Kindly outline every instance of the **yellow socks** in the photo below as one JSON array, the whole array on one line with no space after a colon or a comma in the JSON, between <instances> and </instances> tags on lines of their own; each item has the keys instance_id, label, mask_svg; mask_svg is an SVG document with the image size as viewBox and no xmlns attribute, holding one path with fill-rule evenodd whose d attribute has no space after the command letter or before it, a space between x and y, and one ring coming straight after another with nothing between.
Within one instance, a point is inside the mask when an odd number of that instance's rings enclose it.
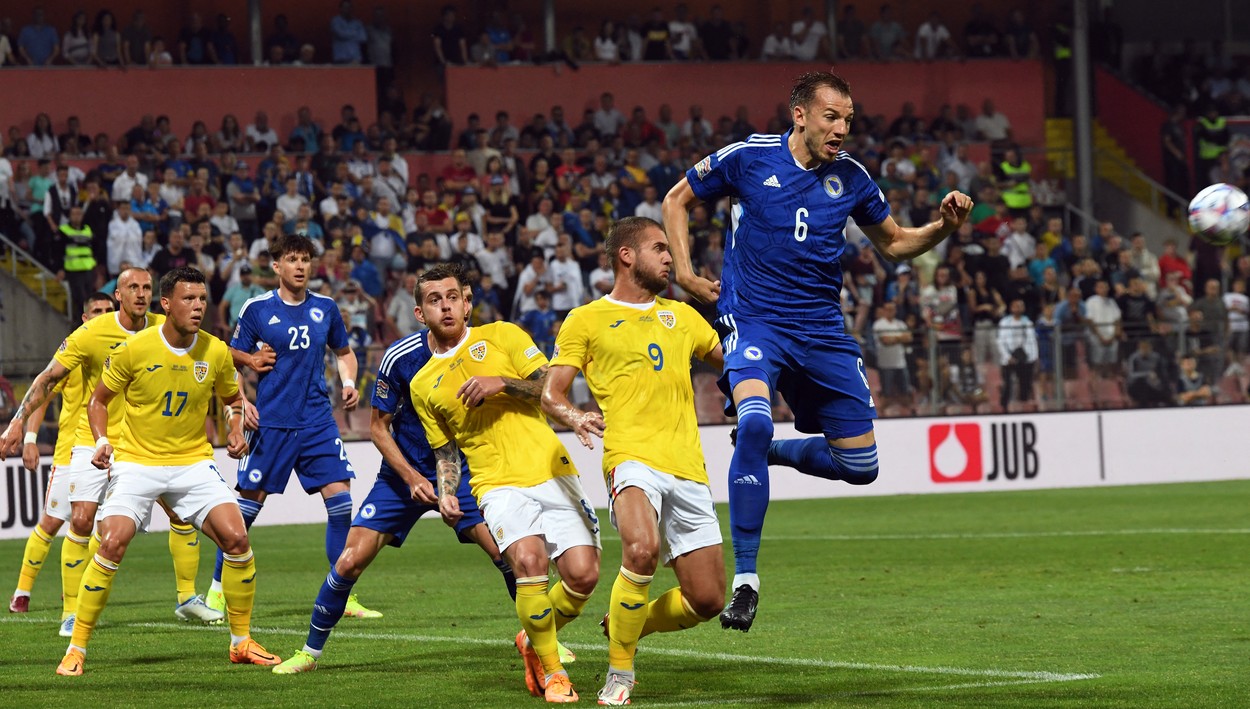
<instances>
[{"instance_id":1,"label":"yellow socks","mask_svg":"<svg viewBox=\"0 0 1250 709\"><path fill-rule=\"evenodd\" d=\"M86 562L89 557L89 538L76 536L72 531L68 531L61 548L61 573L63 597L63 620L76 612L77 601L83 576L87 566Z\"/></svg>"},{"instance_id":2,"label":"yellow socks","mask_svg":"<svg viewBox=\"0 0 1250 709\"><path fill-rule=\"evenodd\" d=\"M37 525L29 536L25 547L22 566L17 587L17 591L29 594L49 552L51 544L53 538Z\"/></svg>"},{"instance_id":3,"label":"yellow socks","mask_svg":"<svg viewBox=\"0 0 1250 709\"><path fill-rule=\"evenodd\" d=\"M108 599L113 581L119 565L97 554L86 565L86 569L82 575L82 583L76 609L76 616L71 645L85 650L93 630Z\"/></svg>"},{"instance_id":4,"label":"yellow socks","mask_svg":"<svg viewBox=\"0 0 1250 709\"><path fill-rule=\"evenodd\" d=\"M671 589L650 603L648 607L646 622L642 630L641 637L658 632L671 632L690 628L707 620L694 613L682 595L679 586Z\"/></svg>"},{"instance_id":5,"label":"yellow socks","mask_svg":"<svg viewBox=\"0 0 1250 709\"><path fill-rule=\"evenodd\" d=\"M250 634L250 622L254 601L256 572L253 553L250 549L242 555L223 554L222 587L227 606L228 620L232 637L247 638Z\"/></svg>"},{"instance_id":6,"label":"yellow socks","mask_svg":"<svg viewBox=\"0 0 1250 709\"><path fill-rule=\"evenodd\" d=\"M519 620L543 666L545 674L550 675L563 670L559 658L556 627L552 604L548 591L548 576L540 576L517 578L516 610Z\"/></svg>"},{"instance_id":7,"label":"yellow socks","mask_svg":"<svg viewBox=\"0 0 1250 709\"><path fill-rule=\"evenodd\" d=\"M589 595L583 595L572 591L562 580L550 589L547 595L553 609L555 617L555 629L558 631L574 619L578 617L589 599Z\"/></svg>"},{"instance_id":8,"label":"yellow socks","mask_svg":"<svg viewBox=\"0 0 1250 709\"><path fill-rule=\"evenodd\" d=\"M621 566L611 592L608 615L609 643L609 668L614 671L632 672L637 644L648 618L648 604L649 586L654 576L633 573Z\"/></svg>"},{"instance_id":9,"label":"yellow socks","mask_svg":"<svg viewBox=\"0 0 1250 709\"><path fill-rule=\"evenodd\" d=\"M198 574L200 559L199 540L194 527L188 524L184 525L171 523L168 539L169 550L173 560L175 575L178 603L181 604L196 596L196 578Z\"/></svg>"},{"instance_id":10,"label":"yellow socks","mask_svg":"<svg viewBox=\"0 0 1250 709\"><path fill-rule=\"evenodd\" d=\"M89 541L87 550L89 558L93 558L98 553L102 543L102 537L101 537L98 529L93 531Z\"/></svg>"}]
</instances>

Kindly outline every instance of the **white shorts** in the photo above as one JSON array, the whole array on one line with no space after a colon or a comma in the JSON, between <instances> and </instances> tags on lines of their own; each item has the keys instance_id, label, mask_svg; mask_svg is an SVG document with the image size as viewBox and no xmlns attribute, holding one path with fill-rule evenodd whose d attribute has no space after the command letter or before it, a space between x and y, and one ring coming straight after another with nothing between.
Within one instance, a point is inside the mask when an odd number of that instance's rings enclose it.
<instances>
[{"instance_id":1,"label":"white shorts","mask_svg":"<svg viewBox=\"0 0 1250 709\"><path fill-rule=\"evenodd\" d=\"M70 476L70 466L58 466L54 464L51 469L51 475L44 499L44 513L49 516L65 522L69 521L71 516L71 506L69 500Z\"/></svg>"},{"instance_id":2,"label":"white shorts","mask_svg":"<svg viewBox=\"0 0 1250 709\"><path fill-rule=\"evenodd\" d=\"M484 494L479 502L483 517L501 552L524 537L541 536L545 540L549 558L554 560L571 548L578 546L600 547L598 520L582 489L579 476L569 475L555 478L532 487L502 487L493 489Z\"/></svg>"},{"instance_id":3,"label":"white shorts","mask_svg":"<svg viewBox=\"0 0 1250 709\"><path fill-rule=\"evenodd\" d=\"M618 494L627 487L636 487L644 493L656 513L666 546L664 564L668 565L677 557L704 547L721 545L723 540L709 485L660 472L638 461L627 461L618 465L610 472L608 480L610 502L609 509ZM613 527L619 528L613 511L610 516Z\"/></svg>"},{"instance_id":4,"label":"white shorts","mask_svg":"<svg viewBox=\"0 0 1250 709\"><path fill-rule=\"evenodd\" d=\"M70 502L89 502L99 504L103 499L109 479L109 472L95 467L91 462L95 452L95 448L83 446L76 446L72 448L70 464L68 468L68 477L69 489L68 498Z\"/></svg>"},{"instance_id":5,"label":"white shorts","mask_svg":"<svg viewBox=\"0 0 1250 709\"><path fill-rule=\"evenodd\" d=\"M100 518L111 516L125 516L135 521L137 528L146 530L153 506L159 496L178 517L200 529L211 510L222 504L238 505L234 492L221 476L212 459L187 465L171 466L152 466L129 462L115 462L99 514Z\"/></svg>"}]
</instances>

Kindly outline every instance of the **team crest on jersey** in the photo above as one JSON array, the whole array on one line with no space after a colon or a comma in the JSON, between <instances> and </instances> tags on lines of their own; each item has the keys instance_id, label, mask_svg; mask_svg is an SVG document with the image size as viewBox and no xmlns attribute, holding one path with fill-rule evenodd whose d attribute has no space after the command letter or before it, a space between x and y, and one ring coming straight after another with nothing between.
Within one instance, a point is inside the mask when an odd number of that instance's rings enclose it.
<instances>
[{"instance_id":1,"label":"team crest on jersey","mask_svg":"<svg viewBox=\"0 0 1250 709\"><path fill-rule=\"evenodd\" d=\"M700 180L704 179L711 171L711 156L708 156L695 165L695 172Z\"/></svg>"},{"instance_id":2,"label":"team crest on jersey","mask_svg":"<svg viewBox=\"0 0 1250 709\"><path fill-rule=\"evenodd\" d=\"M487 343L484 341L480 341L470 346L469 353L472 359L479 362L483 361L487 353Z\"/></svg>"},{"instance_id":3,"label":"team crest on jersey","mask_svg":"<svg viewBox=\"0 0 1250 709\"><path fill-rule=\"evenodd\" d=\"M325 315L324 311L319 308L314 307L310 309L309 314L312 320L317 323L321 323L324 319Z\"/></svg>"},{"instance_id":4,"label":"team crest on jersey","mask_svg":"<svg viewBox=\"0 0 1250 709\"><path fill-rule=\"evenodd\" d=\"M504 537L504 529L501 525L495 528L495 536L498 540L502 541Z\"/></svg>"},{"instance_id":5,"label":"team crest on jersey","mask_svg":"<svg viewBox=\"0 0 1250 709\"><path fill-rule=\"evenodd\" d=\"M389 395L389 385L384 381L378 380L376 384L375 396L381 399L386 399Z\"/></svg>"},{"instance_id":6,"label":"team crest on jersey","mask_svg":"<svg viewBox=\"0 0 1250 709\"><path fill-rule=\"evenodd\" d=\"M208 375L209 371L209 366L207 362L203 361L195 361L193 368L193 374L197 382L202 383Z\"/></svg>"},{"instance_id":7,"label":"team crest on jersey","mask_svg":"<svg viewBox=\"0 0 1250 709\"><path fill-rule=\"evenodd\" d=\"M757 347L751 346L744 349L744 356L748 359L754 361L762 360L762 351Z\"/></svg>"},{"instance_id":8,"label":"team crest on jersey","mask_svg":"<svg viewBox=\"0 0 1250 709\"><path fill-rule=\"evenodd\" d=\"M376 508L374 504L370 503L363 506L360 511L361 516L366 519L370 519L374 517L376 513Z\"/></svg>"},{"instance_id":9,"label":"team crest on jersey","mask_svg":"<svg viewBox=\"0 0 1250 709\"><path fill-rule=\"evenodd\" d=\"M676 320L675 314L671 311L665 310L657 311L657 316L660 322L667 328L671 329L675 326Z\"/></svg>"},{"instance_id":10,"label":"team crest on jersey","mask_svg":"<svg viewBox=\"0 0 1250 709\"><path fill-rule=\"evenodd\" d=\"M830 175L824 179L823 186L826 192L830 197L835 199L841 196L844 190L843 185L840 179L837 175Z\"/></svg>"}]
</instances>

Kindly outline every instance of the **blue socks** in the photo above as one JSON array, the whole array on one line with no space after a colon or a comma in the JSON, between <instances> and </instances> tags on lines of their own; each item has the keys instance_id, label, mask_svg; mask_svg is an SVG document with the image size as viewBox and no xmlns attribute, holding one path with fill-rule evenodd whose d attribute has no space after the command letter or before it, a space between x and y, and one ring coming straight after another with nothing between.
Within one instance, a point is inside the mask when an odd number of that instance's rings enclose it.
<instances>
[{"instance_id":1,"label":"blue socks","mask_svg":"<svg viewBox=\"0 0 1250 709\"><path fill-rule=\"evenodd\" d=\"M516 577L514 572L506 560L502 558L492 561L503 576L507 589L513 601L516 601Z\"/></svg>"},{"instance_id":2,"label":"blue socks","mask_svg":"<svg viewBox=\"0 0 1250 709\"><path fill-rule=\"evenodd\" d=\"M323 499L327 512L327 521L325 541L325 548L330 567L333 568L344 548L351 525L352 501L350 491L345 491Z\"/></svg>"},{"instance_id":3,"label":"blue socks","mask_svg":"<svg viewBox=\"0 0 1250 709\"><path fill-rule=\"evenodd\" d=\"M859 448L838 448L830 446L825 438L814 436L800 439L788 439L773 442L768 451L768 463L791 467L805 474L832 480L840 480L857 486L872 483L877 477L879 468L876 444Z\"/></svg>"},{"instance_id":4,"label":"blue socks","mask_svg":"<svg viewBox=\"0 0 1250 709\"><path fill-rule=\"evenodd\" d=\"M243 498L239 498L238 503L246 528L249 529L263 508L263 503ZM221 579L223 565L224 561L223 554L219 548L216 555L216 562L213 577L213 582L214 588L219 587Z\"/></svg>"},{"instance_id":5,"label":"blue socks","mask_svg":"<svg viewBox=\"0 0 1250 709\"><path fill-rule=\"evenodd\" d=\"M729 470L729 499L731 530L735 559L735 574L755 574L763 523L769 500L768 452L774 430L770 400L763 397L748 397L737 405L738 416L737 439Z\"/></svg>"},{"instance_id":6,"label":"blue socks","mask_svg":"<svg viewBox=\"0 0 1250 709\"><path fill-rule=\"evenodd\" d=\"M332 566L314 602L309 632L306 642L306 649L316 657L320 657L321 652L333 628L342 617L355 580L340 576Z\"/></svg>"}]
</instances>

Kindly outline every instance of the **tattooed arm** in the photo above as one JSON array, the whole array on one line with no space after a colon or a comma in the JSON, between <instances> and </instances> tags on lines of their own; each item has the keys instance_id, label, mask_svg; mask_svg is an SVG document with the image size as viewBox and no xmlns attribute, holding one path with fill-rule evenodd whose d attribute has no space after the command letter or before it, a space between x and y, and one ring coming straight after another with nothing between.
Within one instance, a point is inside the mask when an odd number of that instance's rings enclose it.
<instances>
[{"instance_id":1,"label":"tattooed arm","mask_svg":"<svg viewBox=\"0 0 1250 709\"><path fill-rule=\"evenodd\" d=\"M452 527L459 521L463 514L459 507L458 490L461 480L461 455L454 441L450 441L444 445L434 450L436 461L436 474L438 486L438 497L439 509L445 523Z\"/></svg>"},{"instance_id":2,"label":"tattooed arm","mask_svg":"<svg viewBox=\"0 0 1250 709\"><path fill-rule=\"evenodd\" d=\"M489 377L475 376L468 379L458 390L457 395L468 407L478 406L489 397L500 393L504 393L519 399L538 402L541 398L544 380L549 366L544 365L524 379L518 379L506 377Z\"/></svg>"},{"instance_id":3,"label":"tattooed arm","mask_svg":"<svg viewBox=\"0 0 1250 709\"><path fill-rule=\"evenodd\" d=\"M8 455L19 453L27 419L51 398L57 386L71 371L54 359L48 365L35 379L17 408L11 421L0 438L0 461Z\"/></svg>"}]
</instances>

